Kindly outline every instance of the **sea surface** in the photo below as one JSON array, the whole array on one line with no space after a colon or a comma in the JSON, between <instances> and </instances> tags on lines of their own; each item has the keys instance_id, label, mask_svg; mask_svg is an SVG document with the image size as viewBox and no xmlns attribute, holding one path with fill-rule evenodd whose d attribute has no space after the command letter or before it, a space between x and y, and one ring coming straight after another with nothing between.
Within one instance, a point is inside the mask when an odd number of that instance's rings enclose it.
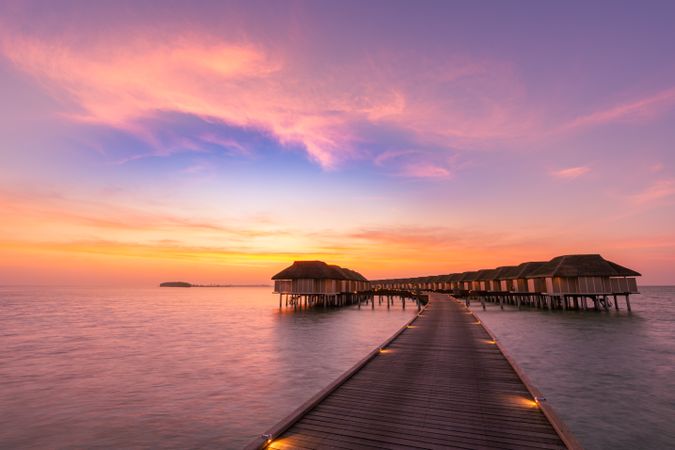
<instances>
[{"instance_id":1,"label":"sea surface","mask_svg":"<svg viewBox=\"0 0 675 450\"><path fill-rule=\"evenodd\" d=\"M278 299L269 288L150 288L144 289L88 288L0 287L0 449L81 449L158 448L177 449L240 448L302 404L388 338L417 311L409 301L404 312L399 301L388 310L385 302L371 310L370 306L308 311L279 310Z\"/></svg>"},{"instance_id":2,"label":"sea surface","mask_svg":"<svg viewBox=\"0 0 675 450\"><path fill-rule=\"evenodd\" d=\"M632 313L627 311L623 297L619 298L620 311L596 312L521 310L506 306L502 312L498 305L487 304L486 311L482 311L480 304L472 303L471 308L494 333L500 342L543 395L586 449L634 450L639 449L675 449L675 287L640 286L641 295L631 296Z\"/></svg>"},{"instance_id":3,"label":"sea surface","mask_svg":"<svg viewBox=\"0 0 675 450\"><path fill-rule=\"evenodd\" d=\"M335 379L392 334L417 311L410 303L404 312L400 303L389 309L384 305L308 311L278 310L278 298L267 288L148 288L144 289L90 288L0 287L0 448L24 449L169 448L240 448ZM642 294L631 297L633 312L628 314L622 301L620 312L558 312L504 309L489 305L487 311L476 310L587 449L667 449L675 444L675 287L641 287Z\"/></svg>"}]
</instances>

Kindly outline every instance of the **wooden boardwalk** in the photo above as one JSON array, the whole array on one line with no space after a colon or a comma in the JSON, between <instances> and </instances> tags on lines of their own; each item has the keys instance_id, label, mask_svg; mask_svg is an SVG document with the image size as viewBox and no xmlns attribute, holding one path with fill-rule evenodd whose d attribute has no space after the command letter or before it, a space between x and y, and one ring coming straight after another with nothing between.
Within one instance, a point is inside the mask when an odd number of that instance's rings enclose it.
<instances>
[{"instance_id":1,"label":"wooden boardwalk","mask_svg":"<svg viewBox=\"0 0 675 450\"><path fill-rule=\"evenodd\" d=\"M537 392L528 387L517 371L476 317L456 300L449 300L447 295L431 294L428 306L381 351L371 355L312 400L271 430L270 434L250 444L249 448L312 448L368 449L375 448L400 449L406 448L443 449L451 448L472 449L553 449L578 446L542 399L540 407L533 399Z\"/></svg>"}]
</instances>

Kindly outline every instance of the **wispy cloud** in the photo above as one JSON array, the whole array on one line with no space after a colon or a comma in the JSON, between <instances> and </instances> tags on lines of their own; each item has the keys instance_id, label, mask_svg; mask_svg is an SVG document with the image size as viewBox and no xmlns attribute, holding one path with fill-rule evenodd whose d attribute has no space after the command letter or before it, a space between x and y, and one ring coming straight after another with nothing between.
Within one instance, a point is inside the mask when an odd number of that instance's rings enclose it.
<instances>
[{"instance_id":1,"label":"wispy cloud","mask_svg":"<svg viewBox=\"0 0 675 450\"><path fill-rule=\"evenodd\" d=\"M634 204L639 206L652 205L660 202L672 200L675 195L675 179L671 178L669 179L663 179L657 180L640 192L629 196L629 200Z\"/></svg>"},{"instance_id":2,"label":"wispy cloud","mask_svg":"<svg viewBox=\"0 0 675 450\"><path fill-rule=\"evenodd\" d=\"M562 126L560 130L571 130L584 127L588 127L620 121L643 120L675 107L675 88L669 88L652 95L647 96L639 99L630 101L596 111L586 115L580 116Z\"/></svg>"},{"instance_id":3,"label":"wispy cloud","mask_svg":"<svg viewBox=\"0 0 675 450\"><path fill-rule=\"evenodd\" d=\"M551 173L555 178L562 179L574 179L584 175L590 172L592 170L586 166L577 166L575 167L571 167L552 171Z\"/></svg>"},{"instance_id":4,"label":"wispy cloud","mask_svg":"<svg viewBox=\"0 0 675 450\"><path fill-rule=\"evenodd\" d=\"M511 138L526 134L531 127L531 119L518 100L521 94L517 79L506 63L494 61L475 61L468 57L429 61L417 55L416 72L396 70L401 61L383 56L354 61L348 66L328 66L319 71L309 62L292 59L277 48L250 41L234 41L211 35L187 32L175 38L161 39L147 32L136 32L115 42L68 40L56 35L47 40L17 31L0 36L0 51L19 68L35 77L52 93L77 105L63 114L67 119L81 123L101 124L131 133L153 149L154 154L171 154L173 148L199 151L205 144L211 143L245 156L251 150L232 137L209 133L177 138L169 145L153 131L152 119L169 111L248 130L254 129L272 137L283 145L303 147L311 159L329 170L352 158L378 157L382 150L369 145L382 130L393 130L401 139L399 151L417 143L434 147L433 151L420 150L419 154L422 164L439 152L452 151L453 145L474 146L491 139ZM447 170L433 162L419 167L404 165L402 175L447 176ZM153 153L126 157L125 161Z\"/></svg>"},{"instance_id":5,"label":"wispy cloud","mask_svg":"<svg viewBox=\"0 0 675 450\"><path fill-rule=\"evenodd\" d=\"M649 167L650 172L654 173L658 173L663 171L665 167L663 163L658 162L653 164Z\"/></svg>"},{"instance_id":6,"label":"wispy cloud","mask_svg":"<svg viewBox=\"0 0 675 450\"><path fill-rule=\"evenodd\" d=\"M413 178L447 178L451 176L451 172L446 168L430 163L412 163L404 166L396 175Z\"/></svg>"}]
</instances>

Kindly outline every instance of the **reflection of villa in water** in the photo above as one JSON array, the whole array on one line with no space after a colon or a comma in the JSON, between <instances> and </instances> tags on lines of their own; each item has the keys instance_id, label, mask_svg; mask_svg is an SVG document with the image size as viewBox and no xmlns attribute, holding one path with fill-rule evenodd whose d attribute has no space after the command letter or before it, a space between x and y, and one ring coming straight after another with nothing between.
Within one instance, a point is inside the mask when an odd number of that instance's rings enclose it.
<instances>
[{"instance_id":1,"label":"reflection of villa in water","mask_svg":"<svg viewBox=\"0 0 675 450\"><path fill-rule=\"evenodd\" d=\"M274 292L280 294L279 302L298 307L304 301L305 306L322 305L338 306L372 300L373 295L394 295L398 292L407 295L414 291L433 291L447 293L470 300L490 301L501 304L525 305L548 309L570 309L585 310L591 306L595 309L614 307L619 310L619 297L624 297L627 310L630 310L630 294L638 293L636 278L639 273L608 260L597 254L558 256L547 262L527 262L517 265L435 276L369 281L358 272L319 261L297 261L273 277L275 284Z\"/></svg>"}]
</instances>

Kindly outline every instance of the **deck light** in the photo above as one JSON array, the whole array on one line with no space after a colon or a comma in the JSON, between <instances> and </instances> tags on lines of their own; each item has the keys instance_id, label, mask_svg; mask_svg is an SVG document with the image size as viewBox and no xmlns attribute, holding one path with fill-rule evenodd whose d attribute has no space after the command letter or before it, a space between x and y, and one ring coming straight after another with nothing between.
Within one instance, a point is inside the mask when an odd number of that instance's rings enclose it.
<instances>
[{"instance_id":1,"label":"deck light","mask_svg":"<svg viewBox=\"0 0 675 450\"><path fill-rule=\"evenodd\" d=\"M272 435L270 434L263 434L262 437L266 442L268 444L272 442Z\"/></svg>"},{"instance_id":2,"label":"deck light","mask_svg":"<svg viewBox=\"0 0 675 450\"><path fill-rule=\"evenodd\" d=\"M536 397L535 395L534 399L538 406L541 402L547 401L545 397Z\"/></svg>"}]
</instances>

